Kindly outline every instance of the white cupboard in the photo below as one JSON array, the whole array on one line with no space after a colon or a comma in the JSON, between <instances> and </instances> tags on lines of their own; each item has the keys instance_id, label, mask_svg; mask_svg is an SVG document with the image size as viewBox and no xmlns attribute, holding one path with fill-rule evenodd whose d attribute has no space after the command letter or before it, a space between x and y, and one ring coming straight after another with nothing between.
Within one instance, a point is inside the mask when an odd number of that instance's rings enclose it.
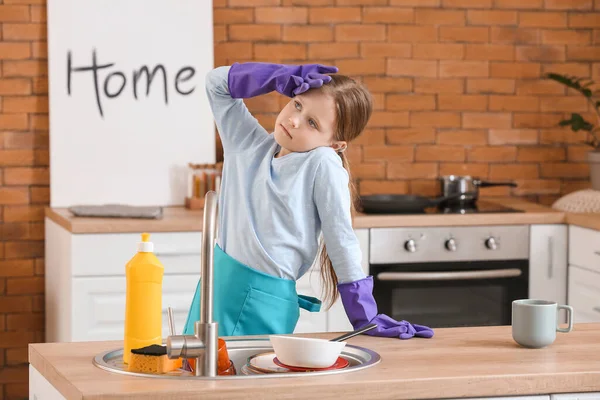
<instances>
[{"instance_id":1,"label":"white cupboard","mask_svg":"<svg viewBox=\"0 0 600 400\"><path fill-rule=\"evenodd\" d=\"M568 304L572 306L574 310L574 323L596 322L600 322L600 232L595 230L574 226L569 226L569 269L568 292Z\"/></svg>"},{"instance_id":2,"label":"white cupboard","mask_svg":"<svg viewBox=\"0 0 600 400\"><path fill-rule=\"evenodd\" d=\"M560 304L566 304L567 298L567 226L562 224L543 224L530 226L530 237L529 294L529 298L554 301Z\"/></svg>"}]
</instances>

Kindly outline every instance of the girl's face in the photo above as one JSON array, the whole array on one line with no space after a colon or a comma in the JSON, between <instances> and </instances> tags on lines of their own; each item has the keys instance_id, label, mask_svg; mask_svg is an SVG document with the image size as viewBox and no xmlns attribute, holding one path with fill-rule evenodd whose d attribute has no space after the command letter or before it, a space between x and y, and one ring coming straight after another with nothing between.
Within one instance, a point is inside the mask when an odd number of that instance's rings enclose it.
<instances>
[{"instance_id":1,"label":"girl's face","mask_svg":"<svg viewBox=\"0 0 600 400\"><path fill-rule=\"evenodd\" d=\"M306 152L322 146L332 146L336 151L346 147L346 143L342 141L334 141L335 111L335 104L332 97L317 91L308 91L291 99L278 115L274 131L274 137L277 143L282 147L279 157L292 152Z\"/></svg>"}]
</instances>

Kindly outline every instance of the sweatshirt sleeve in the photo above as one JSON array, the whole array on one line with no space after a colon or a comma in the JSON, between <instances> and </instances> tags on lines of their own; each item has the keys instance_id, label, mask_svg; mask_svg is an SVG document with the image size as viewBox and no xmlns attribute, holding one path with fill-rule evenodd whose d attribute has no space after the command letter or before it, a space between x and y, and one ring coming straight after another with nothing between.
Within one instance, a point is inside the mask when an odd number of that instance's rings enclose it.
<instances>
[{"instance_id":1,"label":"sweatshirt sleeve","mask_svg":"<svg viewBox=\"0 0 600 400\"><path fill-rule=\"evenodd\" d=\"M223 146L224 152L240 152L248 149L268 137L268 133L251 114L248 110L242 99L233 99L230 94L228 84L229 65L213 69L206 76L206 91L211 108Z\"/></svg>"},{"instance_id":2,"label":"sweatshirt sleeve","mask_svg":"<svg viewBox=\"0 0 600 400\"><path fill-rule=\"evenodd\" d=\"M349 178L348 174L339 161L329 157L322 160L316 172L314 191L314 199L321 223L321 227L327 251L337 276L339 283L353 282L366 276L361 265L361 252L359 242L353 229L350 208L351 204L350 193L348 186Z\"/></svg>"}]
</instances>

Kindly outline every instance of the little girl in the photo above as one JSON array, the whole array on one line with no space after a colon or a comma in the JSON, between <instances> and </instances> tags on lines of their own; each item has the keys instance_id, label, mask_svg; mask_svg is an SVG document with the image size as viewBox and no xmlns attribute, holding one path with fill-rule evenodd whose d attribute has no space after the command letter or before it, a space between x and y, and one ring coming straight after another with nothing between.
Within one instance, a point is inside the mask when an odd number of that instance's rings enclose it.
<instances>
[{"instance_id":1,"label":"little girl","mask_svg":"<svg viewBox=\"0 0 600 400\"><path fill-rule=\"evenodd\" d=\"M353 191L345 153L348 143L361 134L372 113L372 101L368 90L347 76L334 74L338 68L316 64L288 65L251 62L213 69L206 77L206 90L224 149L224 165L219 200L219 234L214 254L214 313L220 336L293 333L299 316L299 307L312 311L319 311L321 303L318 299L296 294L296 281L306 273L318 256L326 294L331 306L340 295L349 320L355 329L374 322L378 326L365 334L406 339L415 336L431 338L434 332L427 327L396 320L378 312L372 293L373 283L372 276L365 276L360 264L361 251L352 227ZM269 134L250 113L241 99L260 95L275 91L292 98L278 115L273 133ZM194 334L194 324L199 318L199 283L185 326L184 334Z\"/></svg>"}]
</instances>

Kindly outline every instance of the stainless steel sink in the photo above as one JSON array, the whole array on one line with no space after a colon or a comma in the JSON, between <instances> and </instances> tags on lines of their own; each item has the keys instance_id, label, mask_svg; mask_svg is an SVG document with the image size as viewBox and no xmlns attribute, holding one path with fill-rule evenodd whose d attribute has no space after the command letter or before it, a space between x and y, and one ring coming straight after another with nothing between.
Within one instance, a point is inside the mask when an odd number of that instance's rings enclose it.
<instances>
[{"instance_id":1,"label":"stainless steel sink","mask_svg":"<svg viewBox=\"0 0 600 400\"><path fill-rule=\"evenodd\" d=\"M349 366L343 369L311 372L294 372L242 375L242 368L247 362L248 358L256 354L273 351L272 347L268 338L258 338L256 339L238 339L226 340L229 356L236 368L237 375L212 377L196 376L189 372L177 370L167 374L159 375L129 372L123 364L122 359L123 349L118 349L105 352L98 355L93 359L93 364L102 369L115 373L149 378L168 379L220 380L243 379L257 379L294 377L317 376L351 373L371 367L379 363L381 359L379 354L368 349L347 344L342 352L341 356L349 361Z\"/></svg>"}]
</instances>

